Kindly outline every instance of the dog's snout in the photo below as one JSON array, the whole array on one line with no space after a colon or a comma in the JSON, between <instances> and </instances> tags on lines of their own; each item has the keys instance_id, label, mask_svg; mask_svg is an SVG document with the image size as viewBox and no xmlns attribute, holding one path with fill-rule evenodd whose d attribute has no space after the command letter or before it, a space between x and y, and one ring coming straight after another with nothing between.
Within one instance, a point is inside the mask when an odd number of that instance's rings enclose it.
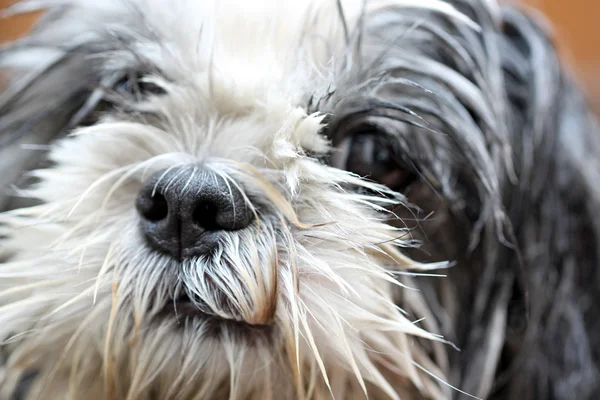
<instances>
[{"instance_id":1,"label":"dog's snout","mask_svg":"<svg viewBox=\"0 0 600 400\"><path fill-rule=\"evenodd\" d=\"M136 205L141 218L142 230L149 244L155 249L178 258L197 256L206 253L215 247L224 231L232 231L246 228L253 220L253 214L238 186L219 175L196 166L185 166L156 172L142 187L137 199Z\"/></svg>"}]
</instances>

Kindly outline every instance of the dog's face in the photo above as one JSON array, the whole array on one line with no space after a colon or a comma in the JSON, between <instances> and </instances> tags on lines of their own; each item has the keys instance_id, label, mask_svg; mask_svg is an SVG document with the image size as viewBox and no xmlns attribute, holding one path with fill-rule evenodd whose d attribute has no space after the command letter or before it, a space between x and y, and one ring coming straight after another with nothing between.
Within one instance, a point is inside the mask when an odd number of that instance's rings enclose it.
<instances>
[{"instance_id":1,"label":"dog's face","mask_svg":"<svg viewBox=\"0 0 600 400\"><path fill-rule=\"evenodd\" d=\"M18 198L0 197L0 222L0 398L189 399L300 399L411 398L451 398L455 387L482 398L587 398L598 392L598 262L598 126L569 77L563 72L547 32L517 9L490 1L440 0L252 0L25 0L11 10L47 9L44 18L27 38L0 48L0 71L10 84L0 97L0 188L6 188L48 152L49 165L30 174L36 181L17 190ZM424 270L448 266L444 260L458 265L435 275ZM461 346L461 353L440 340L438 333Z\"/></svg>"},{"instance_id":2,"label":"dog's face","mask_svg":"<svg viewBox=\"0 0 600 400\"><path fill-rule=\"evenodd\" d=\"M68 115L76 129L50 149L51 167L34 173L40 181L27 192L43 204L4 215L8 259L1 271L8 281L9 315L3 314L0 335L13 341L5 379L8 392L19 386L22 372L37 374L31 392L77 395L91 391L112 398L250 398L319 397L331 393L342 398L360 397L367 387L394 397L414 384L430 395L438 390L414 366L427 358L409 343L408 334L434 338L409 320L395 305L396 270L425 267L401 255L396 246L411 246L406 229L389 226L390 206L404 203L402 195L323 162L332 152L324 133L326 110L319 110L319 100L329 97L349 53L344 39L345 29L353 30L360 9L347 8L347 21L343 22L334 3L321 6L272 5L241 10L223 2L213 6L184 1L171 12L172 3L156 1L149 3L110 1L97 6L81 5L65 31L50 30L52 44L68 35L90 35L74 46L69 58L84 50L84 66L92 68L94 90L78 112ZM382 183L393 186L407 180L398 170L382 172ZM357 156L342 152L335 164Z\"/></svg>"}]
</instances>

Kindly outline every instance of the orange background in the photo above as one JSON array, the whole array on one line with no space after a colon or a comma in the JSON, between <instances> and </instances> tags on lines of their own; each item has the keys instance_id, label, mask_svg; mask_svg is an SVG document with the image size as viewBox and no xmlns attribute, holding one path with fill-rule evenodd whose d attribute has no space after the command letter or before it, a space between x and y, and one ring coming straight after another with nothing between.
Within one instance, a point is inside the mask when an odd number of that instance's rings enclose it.
<instances>
[{"instance_id":1,"label":"orange background","mask_svg":"<svg viewBox=\"0 0 600 400\"><path fill-rule=\"evenodd\" d=\"M600 14L600 0L520 0L544 12L552 21L563 56L575 69L583 81L592 99L600 111L600 22L597 18ZM31 15L25 15L11 18L7 20L0 20L0 42L16 38L27 30L36 17ZM0 9L15 1L13 0L0 0Z\"/></svg>"}]
</instances>

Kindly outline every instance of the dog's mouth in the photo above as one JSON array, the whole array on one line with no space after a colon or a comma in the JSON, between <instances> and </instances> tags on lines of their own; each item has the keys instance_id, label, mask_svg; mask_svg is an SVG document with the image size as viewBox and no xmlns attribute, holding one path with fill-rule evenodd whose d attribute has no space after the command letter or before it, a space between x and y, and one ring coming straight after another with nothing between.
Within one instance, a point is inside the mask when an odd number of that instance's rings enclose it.
<instances>
[{"instance_id":1,"label":"dog's mouth","mask_svg":"<svg viewBox=\"0 0 600 400\"><path fill-rule=\"evenodd\" d=\"M225 321L230 320L210 312L208 306L202 306L203 302L196 296L188 294L186 291L182 291L182 292L166 301L161 311L161 314L166 314L166 316L174 315L178 318L197 318L201 319L210 318L220 319Z\"/></svg>"},{"instance_id":2,"label":"dog's mouth","mask_svg":"<svg viewBox=\"0 0 600 400\"><path fill-rule=\"evenodd\" d=\"M175 298L171 299L165 303L163 310L164 311L175 313L176 316L187 317L203 317L209 315L203 311L198 306L186 292L185 292Z\"/></svg>"},{"instance_id":3,"label":"dog's mouth","mask_svg":"<svg viewBox=\"0 0 600 400\"><path fill-rule=\"evenodd\" d=\"M241 333L245 336L251 333L270 334L273 328L271 324L267 325L259 324L251 324L245 321L221 316L209 311L207 307L202 307L202 301L194 296L184 291L175 297L167 301L162 308L158 316L162 318L171 318L175 317L182 327L185 320L192 320L199 321L212 332L217 333L225 329L231 332L236 332Z\"/></svg>"}]
</instances>

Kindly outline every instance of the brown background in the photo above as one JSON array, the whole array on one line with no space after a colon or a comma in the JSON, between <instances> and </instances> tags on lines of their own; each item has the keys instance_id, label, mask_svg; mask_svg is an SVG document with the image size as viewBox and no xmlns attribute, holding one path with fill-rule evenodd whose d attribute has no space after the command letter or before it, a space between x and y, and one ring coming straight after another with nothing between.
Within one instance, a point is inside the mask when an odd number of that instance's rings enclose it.
<instances>
[{"instance_id":1,"label":"brown background","mask_svg":"<svg viewBox=\"0 0 600 400\"><path fill-rule=\"evenodd\" d=\"M553 23L561 51L564 57L574 68L581 78L592 100L600 111L600 21L598 17L600 13L600 0L521 0L545 13ZM0 20L0 42L16 38L27 30L35 19L35 15L25 15L11 18L7 20ZM13 0L0 0L0 9L15 1Z\"/></svg>"}]
</instances>

